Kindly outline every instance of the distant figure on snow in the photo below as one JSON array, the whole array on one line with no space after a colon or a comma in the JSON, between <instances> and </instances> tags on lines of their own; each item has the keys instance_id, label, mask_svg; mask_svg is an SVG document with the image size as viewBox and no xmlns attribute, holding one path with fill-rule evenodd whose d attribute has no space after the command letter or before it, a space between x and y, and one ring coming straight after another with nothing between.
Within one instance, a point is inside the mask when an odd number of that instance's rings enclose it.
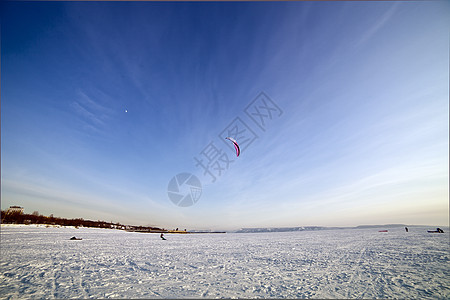
<instances>
[{"instance_id":1,"label":"distant figure on snow","mask_svg":"<svg viewBox=\"0 0 450 300\"><path fill-rule=\"evenodd\" d=\"M408 228L406 227L405 226L405 231L408 232Z\"/></svg>"},{"instance_id":2,"label":"distant figure on snow","mask_svg":"<svg viewBox=\"0 0 450 300\"><path fill-rule=\"evenodd\" d=\"M160 237L162 240L166 240L164 237L164 235L165 234L161 233Z\"/></svg>"}]
</instances>

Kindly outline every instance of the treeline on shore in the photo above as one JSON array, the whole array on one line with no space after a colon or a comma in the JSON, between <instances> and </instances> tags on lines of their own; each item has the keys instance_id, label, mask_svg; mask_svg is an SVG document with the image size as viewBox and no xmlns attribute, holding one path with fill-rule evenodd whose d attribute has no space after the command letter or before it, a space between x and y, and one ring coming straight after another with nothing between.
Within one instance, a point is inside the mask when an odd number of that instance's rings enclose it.
<instances>
[{"instance_id":1,"label":"treeline on shore","mask_svg":"<svg viewBox=\"0 0 450 300\"><path fill-rule=\"evenodd\" d=\"M36 211L31 214L27 214L19 212L10 212L2 210L1 213L1 224L34 224L57 225L63 226L86 227L104 228L125 230L129 231L148 232L168 232L168 230L156 227L143 226L125 225L119 223L100 221L85 220L82 218L69 219L57 217L54 217L53 214L49 216L45 216L40 214Z\"/></svg>"}]
</instances>

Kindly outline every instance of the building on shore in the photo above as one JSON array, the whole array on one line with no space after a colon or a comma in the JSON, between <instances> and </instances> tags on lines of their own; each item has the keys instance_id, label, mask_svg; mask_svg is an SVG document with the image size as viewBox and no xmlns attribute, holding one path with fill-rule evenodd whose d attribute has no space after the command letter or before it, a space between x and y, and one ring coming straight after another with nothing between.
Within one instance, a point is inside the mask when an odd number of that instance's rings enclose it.
<instances>
[{"instance_id":1,"label":"building on shore","mask_svg":"<svg viewBox=\"0 0 450 300\"><path fill-rule=\"evenodd\" d=\"M23 214L23 212L24 208L19 206L10 206L6 212L8 214L17 214L15 213Z\"/></svg>"}]
</instances>

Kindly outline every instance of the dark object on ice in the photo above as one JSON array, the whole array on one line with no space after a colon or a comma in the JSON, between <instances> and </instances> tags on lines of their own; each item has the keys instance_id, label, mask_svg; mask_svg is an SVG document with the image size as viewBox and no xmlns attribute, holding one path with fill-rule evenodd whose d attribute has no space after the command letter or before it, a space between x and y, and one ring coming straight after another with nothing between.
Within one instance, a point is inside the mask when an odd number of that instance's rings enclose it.
<instances>
[{"instance_id":1,"label":"dark object on ice","mask_svg":"<svg viewBox=\"0 0 450 300\"><path fill-rule=\"evenodd\" d=\"M161 233L160 237L162 240L166 240L164 237L164 235L165 234Z\"/></svg>"},{"instance_id":2,"label":"dark object on ice","mask_svg":"<svg viewBox=\"0 0 450 300\"><path fill-rule=\"evenodd\" d=\"M444 231L442 229L438 228L434 231L426 231L429 233L444 233Z\"/></svg>"},{"instance_id":3,"label":"dark object on ice","mask_svg":"<svg viewBox=\"0 0 450 300\"><path fill-rule=\"evenodd\" d=\"M74 236L69 239L71 240L82 240L82 238L77 238Z\"/></svg>"},{"instance_id":4,"label":"dark object on ice","mask_svg":"<svg viewBox=\"0 0 450 300\"><path fill-rule=\"evenodd\" d=\"M388 230L379 230L379 232L388 232Z\"/></svg>"},{"instance_id":5,"label":"dark object on ice","mask_svg":"<svg viewBox=\"0 0 450 300\"><path fill-rule=\"evenodd\" d=\"M409 231L407 227L405 227L405 231L408 232Z\"/></svg>"}]
</instances>

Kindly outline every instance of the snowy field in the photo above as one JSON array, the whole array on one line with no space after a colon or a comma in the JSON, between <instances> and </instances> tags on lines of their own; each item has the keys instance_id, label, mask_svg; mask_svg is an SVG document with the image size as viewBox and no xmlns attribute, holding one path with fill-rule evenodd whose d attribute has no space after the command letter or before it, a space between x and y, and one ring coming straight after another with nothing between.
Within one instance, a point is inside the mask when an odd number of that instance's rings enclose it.
<instances>
[{"instance_id":1,"label":"snowy field","mask_svg":"<svg viewBox=\"0 0 450 300\"><path fill-rule=\"evenodd\" d=\"M1 227L0 299L35 298L382 298L450 299L449 230L444 227L446 234L428 234L425 228L411 227L408 234L403 228L389 229L389 233L381 233L376 229L329 230L316 232L199 234L184 235L178 234L166 234L167 241L161 240L158 234L130 233L117 230L80 228L49 228L33 226L5 225ZM71 236L82 237L77 241L68 240Z\"/></svg>"}]
</instances>

